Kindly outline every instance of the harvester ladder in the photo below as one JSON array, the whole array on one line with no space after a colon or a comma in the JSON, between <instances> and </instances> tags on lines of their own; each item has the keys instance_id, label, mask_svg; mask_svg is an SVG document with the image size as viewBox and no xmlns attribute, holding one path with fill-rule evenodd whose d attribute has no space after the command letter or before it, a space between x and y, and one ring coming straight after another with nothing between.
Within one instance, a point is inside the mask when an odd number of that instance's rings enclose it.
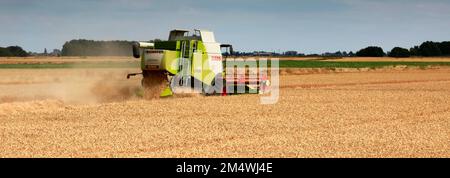
<instances>
[{"instance_id":1,"label":"harvester ladder","mask_svg":"<svg viewBox=\"0 0 450 178\"><path fill-rule=\"evenodd\" d=\"M189 81L191 77L191 63L190 59L192 54L190 48L190 41L182 41L180 55L181 53L181 57L179 61L179 74L181 74L182 78L182 84L187 87L189 85Z\"/></svg>"}]
</instances>

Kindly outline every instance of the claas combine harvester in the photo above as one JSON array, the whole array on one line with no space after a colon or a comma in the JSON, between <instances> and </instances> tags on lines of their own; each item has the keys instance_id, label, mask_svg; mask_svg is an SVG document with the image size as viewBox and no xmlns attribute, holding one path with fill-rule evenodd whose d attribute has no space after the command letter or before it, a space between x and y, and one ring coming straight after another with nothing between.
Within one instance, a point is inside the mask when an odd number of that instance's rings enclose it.
<instances>
[{"instance_id":1,"label":"claas combine harvester","mask_svg":"<svg viewBox=\"0 0 450 178\"><path fill-rule=\"evenodd\" d=\"M140 58L142 73L136 73L128 74L127 78L137 75L143 74L142 84L144 88L144 95L151 95L157 97L161 97L170 96L179 92L183 88L188 88L193 91L207 95L223 95L239 93L263 93L267 91L269 86L269 81L267 75L262 73L261 70L257 70L257 74L249 75L250 71L247 67L243 72L236 72L239 65L236 65L229 69L226 69L226 59L222 55L222 50L226 51L225 54L233 54L233 49L231 45L217 43L213 32L204 30L195 30L192 34L186 30L171 30L168 41L142 42L133 42L133 54L135 58Z\"/></svg>"}]
</instances>

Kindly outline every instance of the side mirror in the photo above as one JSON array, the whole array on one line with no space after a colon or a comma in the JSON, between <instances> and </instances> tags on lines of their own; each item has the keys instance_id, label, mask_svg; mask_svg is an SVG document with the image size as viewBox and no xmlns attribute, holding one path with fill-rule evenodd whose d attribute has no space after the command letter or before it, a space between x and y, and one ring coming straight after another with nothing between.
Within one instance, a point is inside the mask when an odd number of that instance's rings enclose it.
<instances>
[{"instance_id":1,"label":"side mirror","mask_svg":"<svg viewBox=\"0 0 450 178\"><path fill-rule=\"evenodd\" d=\"M132 45L133 57L136 58L140 58L140 43L138 42L133 42Z\"/></svg>"}]
</instances>

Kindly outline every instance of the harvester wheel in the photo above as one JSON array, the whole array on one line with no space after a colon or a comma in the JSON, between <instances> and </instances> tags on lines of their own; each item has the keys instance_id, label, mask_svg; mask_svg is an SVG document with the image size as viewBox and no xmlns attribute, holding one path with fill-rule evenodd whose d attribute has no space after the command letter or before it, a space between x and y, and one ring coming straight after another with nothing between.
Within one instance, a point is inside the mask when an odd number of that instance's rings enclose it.
<instances>
[{"instance_id":1,"label":"harvester wheel","mask_svg":"<svg viewBox=\"0 0 450 178\"><path fill-rule=\"evenodd\" d=\"M144 98L147 99L154 99L159 98L161 94L168 85L167 75L164 72L160 71L144 71L143 74L142 85L144 89Z\"/></svg>"}]
</instances>

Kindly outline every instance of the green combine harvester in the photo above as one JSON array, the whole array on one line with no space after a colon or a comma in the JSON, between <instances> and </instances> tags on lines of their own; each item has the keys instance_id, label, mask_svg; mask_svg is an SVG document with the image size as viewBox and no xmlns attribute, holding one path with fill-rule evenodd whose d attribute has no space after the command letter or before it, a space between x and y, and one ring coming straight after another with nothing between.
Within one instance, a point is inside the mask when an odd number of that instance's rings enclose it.
<instances>
[{"instance_id":1,"label":"green combine harvester","mask_svg":"<svg viewBox=\"0 0 450 178\"><path fill-rule=\"evenodd\" d=\"M234 70L226 70L226 57L222 58L222 50L226 50L226 54L232 54L233 50L232 46L228 44L220 44L215 41L214 32L203 30L194 30L193 34L186 30L171 30L168 41L157 41L152 43L144 42L133 42L133 54L135 58L140 58L142 73L136 73L128 74L127 78L137 75L143 75L142 84L145 90L154 93L159 92L158 97L170 96L177 93L182 88L189 88L205 95L223 95L239 93L263 93L268 90L269 84L268 77L260 72L257 74L249 75L249 69L245 69L246 73L233 72L239 65L233 66ZM227 75L227 71L232 71L228 74ZM146 95L150 94L143 92ZM245 68L247 66L240 66Z\"/></svg>"}]
</instances>

